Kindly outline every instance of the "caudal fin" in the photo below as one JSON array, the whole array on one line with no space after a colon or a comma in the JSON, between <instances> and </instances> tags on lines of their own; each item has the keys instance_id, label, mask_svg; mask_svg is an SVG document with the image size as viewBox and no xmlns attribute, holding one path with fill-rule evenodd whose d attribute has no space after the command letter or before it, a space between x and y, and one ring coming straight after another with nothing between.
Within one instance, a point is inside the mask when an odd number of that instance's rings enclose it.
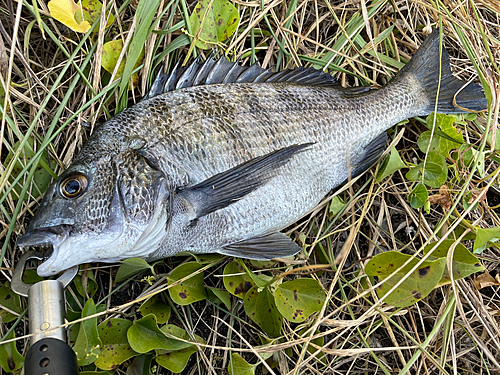
<instances>
[{"instance_id":1,"label":"caudal fin","mask_svg":"<svg viewBox=\"0 0 500 375\"><path fill-rule=\"evenodd\" d=\"M466 87L466 82L458 79L453 76L451 70L449 56L446 50L443 47L441 57L441 76L440 73L439 29L435 29L425 40L410 61L399 73L396 80L402 80L406 76L413 76L419 81L423 89L423 93L428 99L428 104L426 108L422 108L422 115L430 113L434 111L445 113L454 113L477 112L483 111L487 109L487 101L485 95L481 86L470 82ZM436 97L439 97L436 109Z\"/></svg>"}]
</instances>

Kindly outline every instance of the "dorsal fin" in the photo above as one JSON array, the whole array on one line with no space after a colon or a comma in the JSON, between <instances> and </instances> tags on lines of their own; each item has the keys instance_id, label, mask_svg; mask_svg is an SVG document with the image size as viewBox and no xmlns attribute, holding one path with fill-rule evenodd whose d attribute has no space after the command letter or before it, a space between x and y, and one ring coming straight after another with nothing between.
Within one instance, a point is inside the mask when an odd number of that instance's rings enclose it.
<instances>
[{"instance_id":1,"label":"dorsal fin","mask_svg":"<svg viewBox=\"0 0 500 375\"><path fill-rule=\"evenodd\" d=\"M310 68L287 69L279 72L274 72L273 67L266 69L262 68L257 62L250 66L242 66L237 62L229 62L224 55L217 60L215 60L212 55L204 62L200 64L200 55L189 65L184 67L180 65L180 58L170 74L162 73L164 68L163 65L149 92L145 95L143 99L147 99L163 93L183 88L203 85L235 83L242 83L285 82L304 85L325 86L337 85L335 81L329 74L325 73L321 70Z\"/></svg>"}]
</instances>

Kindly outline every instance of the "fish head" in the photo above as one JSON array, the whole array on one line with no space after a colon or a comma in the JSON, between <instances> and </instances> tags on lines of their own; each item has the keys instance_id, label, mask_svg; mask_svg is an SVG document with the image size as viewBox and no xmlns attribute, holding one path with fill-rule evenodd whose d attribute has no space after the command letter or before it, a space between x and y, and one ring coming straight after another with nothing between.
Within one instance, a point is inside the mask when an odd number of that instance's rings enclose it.
<instances>
[{"instance_id":1,"label":"fish head","mask_svg":"<svg viewBox=\"0 0 500 375\"><path fill-rule=\"evenodd\" d=\"M41 202L39 209L30 223L25 234L19 238L17 243L19 247L38 246L53 248L47 252L46 260L36 269L40 276L54 275L75 265L96 261L105 262L115 262L124 258L146 256L157 249L164 234L167 220L167 208L164 202L168 195L165 185L163 174L152 166L145 158L136 152L108 154L77 160L57 179L50 185Z\"/></svg>"}]
</instances>

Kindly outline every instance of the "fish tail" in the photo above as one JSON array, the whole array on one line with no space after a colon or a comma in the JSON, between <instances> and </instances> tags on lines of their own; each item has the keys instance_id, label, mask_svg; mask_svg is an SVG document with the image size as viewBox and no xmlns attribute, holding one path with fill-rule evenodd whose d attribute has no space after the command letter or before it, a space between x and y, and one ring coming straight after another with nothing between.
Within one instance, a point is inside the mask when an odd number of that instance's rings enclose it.
<instances>
[{"instance_id":1,"label":"fish tail","mask_svg":"<svg viewBox=\"0 0 500 375\"><path fill-rule=\"evenodd\" d=\"M453 76L451 70L449 56L447 52L443 47L440 53L440 43L439 30L435 29L426 39L406 66L401 70L396 79L399 81L411 75L418 80L422 91L420 92L428 99L427 103L418 115L426 115L434 111L451 114L454 113L481 112L487 109L488 103L482 88L480 85L473 83L468 84L464 81L458 79Z\"/></svg>"}]
</instances>

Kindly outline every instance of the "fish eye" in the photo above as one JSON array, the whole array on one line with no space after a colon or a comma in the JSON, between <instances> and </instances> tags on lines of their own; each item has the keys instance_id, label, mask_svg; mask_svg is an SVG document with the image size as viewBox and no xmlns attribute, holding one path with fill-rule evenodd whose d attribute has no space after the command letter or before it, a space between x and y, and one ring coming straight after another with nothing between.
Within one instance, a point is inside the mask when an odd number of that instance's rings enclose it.
<instances>
[{"instance_id":1,"label":"fish eye","mask_svg":"<svg viewBox=\"0 0 500 375\"><path fill-rule=\"evenodd\" d=\"M84 193L88 185L88 181L86 177L82 174L75 174L77 175L72 175L63 180L60 184L60 191L63 196L70 199L75 198L79 196Z\"/></svg>"}]
</instances>

